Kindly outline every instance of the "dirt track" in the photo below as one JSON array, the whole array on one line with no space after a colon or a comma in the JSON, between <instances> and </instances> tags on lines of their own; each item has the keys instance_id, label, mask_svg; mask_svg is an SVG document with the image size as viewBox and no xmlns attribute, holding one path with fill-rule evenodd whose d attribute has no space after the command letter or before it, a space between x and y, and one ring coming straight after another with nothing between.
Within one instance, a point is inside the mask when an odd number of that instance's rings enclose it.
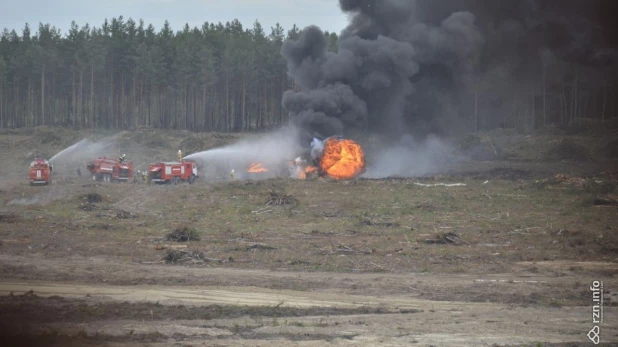
<instances>
[{"instance_id":1,"label":"dirt track","mask_svg":"<svg viewBox=\"0 0 618 347\"><path fill-rule=\"evenodd\" d=\"M36 296L80 301L78 306L117 302L131 310L130 305L162 305L182 311L189 307L200 307L206 305L266 308L287 308L292 311L259 318L252 314L230 317L223 313L209 319L192 318L172 320L154 316L149 322L124 318L117 322L118 312L105 314L88 323L47 323L59 330L95 334L111 345L130 345L136 342L126 336L142 336L141 341L151 334L159 336L152 343L166 345L177 340L185 346L204 341L209 345L339 345L343 344L404 346L412 344L450 346L507 345L534 344L540 341L547 343L586 343L585 332L590 329L590 308L585 306L566 307L537 305L516 305L500 302L485 302L429 300L432 291L465 292L468 297L474 297L473 292L491 298L500 293L514 292L523 297L537 295L539 289L572 285L580 280L583 292L588 282L587 278L559 277L532 274L462 275L441 276L435 275L348 274L335 278L330 273L304 273L197 268L182 268L170 274L169 267L161 265L134 265L91 259L52 260L35 266L36 260L1 257L4 264L15 266L20 263L26 268L37 267L51 277L68 278L70 282L20 280L4 280L0 285L0 294L22 296L30 291ZM104 282L121 283L131 279L140 282L143 277L155 282L167 276L171 283L181 278L190 279L183 285L111 285ZM86 273L100 273L102 280L97 283L79 283ZM603 337L605 341L618 341L618 332L606 326ZM597 267L615 268L617 264L607 263L578 264L589 269ZM265 288L278 283L287 283L298 290ZM409 286L407 292L389 285L393 281ZM615 307L606 307L606 317L615 317ZM618 281L606 281L606 287L618 288ZM347 312L339 310L363 309L370 313ZM333 311L321 315L317 308L328 308ZM314 288L311 292L302 287L307 284ZM546 267L555 265L549 262L538 266ZM373 295L359 295L368 291ZM45 307L43 300L38 307ZM296 314L297 309L306 312Z\"/></svg>"},{"instance_id":2,"label":"dirt track","mask_svg":"<svg viewBox=\"0 0 618 347\"><path fill-rule=\"evenodd\" d=\"M148 302L172 305L202 305L207 304L230 305L312 307L329 307L340 308L377 306L395 313L360 315L295 317L293 327L272 326L272 320L258 330L268 335L288 330L292 333L298 333L299 325L307 325L303 332L316 337L328 335L336 346L338 336L353 335L353 340L362 344L375 344L406 345L414 342L456 346L486 344L527 344L539 341L554 342L565 342L584 341L582 333L588 329L588 311L586 307L555 308L551 309L540 307L514 308L504 305L489 303L439 302L402 297L386 296L377 297L267 290L249 287L229 288L192 288L148 286L132 287L80 285L49 283L5 282L0 287L2 293L12 292L16 294L33 290L35 294L43 296L56 295L79 298L89 295L92 300L109 299L130 302ZM124 321L120 324L108 321L98 322L95 326L99 334L127 334L139 326L142 334L158 332L163 334L170 333L187 335L183 340L187 343L204 335L214 338L213 344L219 338L228 336L229 332L224 329L217 333L210 330L217 326L230 327L242 320L225 318L212 321L193 320L188 322L177 321L173 323L163 321L149 322L145 326L136 321ZM240 345L270 344L272 336L233 342ZM423 310L403 315L397 311L410 309ZM320 320L328 321L327 326L309 326ZM615 339L616 335L605 334L605 338ZM86 332L95 328L91 326Z\"/></svg>"}]
</instances>

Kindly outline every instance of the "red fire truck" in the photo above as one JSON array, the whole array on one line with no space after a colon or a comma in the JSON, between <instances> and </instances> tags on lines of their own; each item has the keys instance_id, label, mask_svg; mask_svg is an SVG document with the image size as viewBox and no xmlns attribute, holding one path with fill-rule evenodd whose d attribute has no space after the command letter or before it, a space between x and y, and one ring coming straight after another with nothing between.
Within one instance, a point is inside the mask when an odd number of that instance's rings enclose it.
<instances>
[{"instance_id":1,"label":"red fire truck","mask_svg":"<svg viewBox=\"0 0 618 347\"><path fill-rule=\"evenodd\" d=\"M122 162L102 156L88 163L87 168L92 173L92 180L97 181L104 181L108 182L115 181L125 181L129 182L133 180L133 162Z\"/></svg>"},{"instance_id":2,"label":"red fire truck","mask_svg":"<svg viewBox=\"0 0 618 347\"><path fill-rule=\"evenodd\" d=\"M38 158L31 163L29 169L29 181L31 185L37 185L41 184L43 185L47 185L51 183L51 175L53 168L51 164L47 160L40 158Z\"/></svg>"},{"instance_id":3,"label":"red fire truck","mask_svg":"<svg viewBox=\"0 0 618 347\"><path fill-rule=\"evenodd\" d=\"M194 162L188 161L182 161L178 162L162 162L150 165L148 169L148 183L152 184L156 183L163 184L173 184L175 185L183 181L192 184L198 176L197 166Z\"/></svg>"}]
</instances>

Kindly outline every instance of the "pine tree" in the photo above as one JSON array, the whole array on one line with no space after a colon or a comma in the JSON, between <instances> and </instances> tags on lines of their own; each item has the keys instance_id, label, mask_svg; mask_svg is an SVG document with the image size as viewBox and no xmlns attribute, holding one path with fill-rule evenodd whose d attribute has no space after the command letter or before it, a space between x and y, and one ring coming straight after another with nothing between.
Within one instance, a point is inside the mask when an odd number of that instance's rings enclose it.
<instances>
[{"instance_id":1,"label":"pine tree","mask_svg":"<svg viewBox=\"0 0 618 347\"><path fill-rule=\"evenodd\" d=\"M72 23L68 32L63 34L49 24L40 23L35 34L28 23L18 31L5 29L0 33L0 127L26 127L42 125L126 129L144 126L150 127L185 129L197 131L255 131L285 124L289 120L281 105L281 96L287 89L298 89L287 74L287 65L280 52L283 41L299 39L301 31L295 24L287 30L279 24L264 26L257 20L246 29L236 18L227 22L205 23L196 28L188 25L175 29L166 21L160 29L141 20L120 17L104 20L100 26ZM537 80L529 82L543 98L542 102L528 92L514 93L511 100L500 100L505 107L526 118L530 124L545 124L534 118L539 114L548 123L566 123L584 113L607 119L614 116L615 108L612 103L613 81L598 83L583 73L576 79L564 71L575 71L573 64L564 62L561 69L555 64L539 72ZM328 51L337 52L340 38L333 32L324 32ZM485 112L480 108L478 123L479 128L495 123L481 117ZM485 94L478 92L479 108L488 103L481 100ZM535 111L535 105L543 108Z\"/></svg>"}]
</instances>

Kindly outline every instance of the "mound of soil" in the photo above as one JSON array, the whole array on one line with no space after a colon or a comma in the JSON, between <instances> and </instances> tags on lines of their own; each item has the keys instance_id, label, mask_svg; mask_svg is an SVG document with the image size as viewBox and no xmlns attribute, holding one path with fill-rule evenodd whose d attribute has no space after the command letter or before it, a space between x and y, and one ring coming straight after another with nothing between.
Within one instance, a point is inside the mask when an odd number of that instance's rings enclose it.
<instances>
[{"instance_id":1,"label":"mound of soil","mask_svg":"<svg viewBox=\"0 0 618 347\"><path fill-rule=\"evenodd\" d=\"M584 147L576 143L572 140L568 139L564 139L556 146L552 148L548 151L546 155L546 159L550 161L560 161L564 160L580 162L588 162L592 161L591 155L588 150Z\"/></svg>"},{"instance_id":2,"label":"mound of soil","mask_svg":"<svg viewBox=\"0 0 618 347\"><path fill-rule=\"evenodd\" d=\"M127 133L123 135L119 142L126 145L133 144L139 144L144 146L148 148L171 148L170 137L166 134L162 132L154 130L148 129L138 130Z\"/></svg>"},{"instance_id":3,"label":"mound of soil","mask_svg":"<svg viewBox=\"0 0 618 347\"><path fill-rule=\"evenodd\" d=\"M136 143L132 138L130 134L123 134L125 135L119 137L114 143L117 149L118 148L123 148L121 149L131 148L136 145Z\"/></svg>"},{"instance_id":4,"label":"mound of soil","mask_svg":"<svg viewBox=\"0 0 618 347\"><path fill-rule=\"evenodd\" d=\"M501 157L501 151L498 147L487 142L484 142L468 150L469 155L471 159L476 160L485 161L496 160Z\"/></svg>"},{"instance_id":5,"label":"mound of soil","mask_svg":"<svg viewBox=\"0 0 618 347\"><path fill-rule=\"evenodd\" d=\"M154 133L150 138L143 143L146 146L152 148L171 148L171 145L168 139L163 135L159 133Z\"/></svg>"},{"instance_id":6,"label":"mound of soil","mask_svg":"<svg viewBox=\"0 0 618 347\"><path fill-rule=\"evenodd\" d=\"M183 151L184 155L187 155L211 149L213 148L225 146L238 140L238 136L231 134L221 134L199 133L186 137L180 144L180 149Z\"/></svg>"},{"instance_id":7,"label":"mound of soil","mask_svg":"<svg viewBox=\"0 0 618 347\"><path fill-rule=\"evenodd\" d=\"M43 126L39 126L34 129L33 134L33 141L43 147L64 147L75 142L79 136L79 134L69 129L63 128Z\"/></svg>"},{"instance_id":8,"label":"mound of soil","mask_svg":"<svg viewBox=\"0 0 618 347\"><path fill-rule=\"evenodd\" d=\"M205 150L207 149L207 141L200 137L194 135L183 140L180 144L180 148L185 155L187 155Z\"/></svg>"},{"instance_id":9,"label":"mound of soil","mask_svg":"<svg viewBox=\"0 0 618 347\"><path fill-rule=\"evenodd\" d=\"M485 161L496 160L500 158L502 154L502 150L489 139L490 138L484 139L474 134L472 134L463 139L459 144L459 149L462 154L470 157L470 159L475 160Z\"/></svg>"}]
</instances>

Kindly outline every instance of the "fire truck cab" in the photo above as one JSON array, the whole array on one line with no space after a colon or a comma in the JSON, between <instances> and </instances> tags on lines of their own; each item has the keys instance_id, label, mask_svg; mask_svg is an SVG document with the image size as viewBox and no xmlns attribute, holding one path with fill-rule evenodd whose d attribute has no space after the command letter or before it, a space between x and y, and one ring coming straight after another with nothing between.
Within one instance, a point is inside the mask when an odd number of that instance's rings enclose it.
<instances>
[{"instance_id":1,"label":"fire truck cab","mask_svg":"<svg viewBox=\"0 0 618 347\"><path fill-rule=\"evenodd\" d=\"M191 184L198 178L197 165L196 163L189 161L182 161L178 162L162 162L150 165L148 169L148 184L173 184L175 185L183 181Z\"/></svg>"},{"instance_id":2,"label":"fire truck cab","mask_svg":"<svg viewBox=\"0 0 618 347\"><path fill-rule=\"evenodd\" d=\"M29 170L29 179L30 185L47 185L51 183L51 174L53 170L53 166L45 159L38 158L30 163Z\"/></svg>"},{"instance_id":3,"label":"fire truck cab","mask_svg":"<svg viewBox=\"0 0 618 347\"><path fill-rule=\"evenodd\" d=\"M115 181L131 181L133 178L133 163L129 162L127 163L112 159L102 156L88 163L87 168L92 173L92 180L97 181L104 181L108 182Z\"/></svg>"}]
</instances>

